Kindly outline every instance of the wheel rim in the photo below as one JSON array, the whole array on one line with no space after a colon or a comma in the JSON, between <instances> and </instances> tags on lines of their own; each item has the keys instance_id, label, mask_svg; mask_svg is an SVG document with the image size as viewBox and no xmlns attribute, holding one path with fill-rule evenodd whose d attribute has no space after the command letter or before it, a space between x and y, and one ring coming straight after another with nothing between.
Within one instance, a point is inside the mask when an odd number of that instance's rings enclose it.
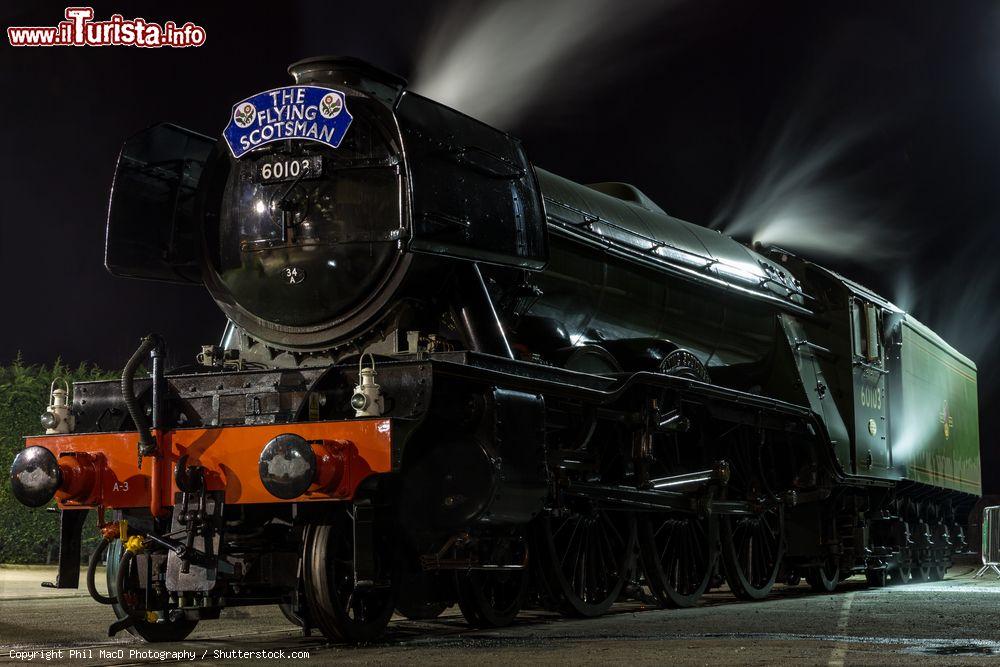
<instances>
[{"instance_id":1,"label":"wheel rim","mask_svg":"<svg viewBox=\"0 0 1000 667\"><path fill-rule=\"evenodd\" d=\"M634 518L626 512L613 513L593 508L558 518L543 515L537 523L538 550L541 574L550 592L565 613L582 616L595 616L604 612L616 601L630 574L636 539L636 528Z\"/></svg>"},{"instance_id":2,"label":"wheel rim","mask_svg":"<svg viewBox=\"0 0 1000 667\"><path fill-rule=\"evenodd\" d=\"M840 569L839 562L832 558L828 558L823 564L811 570L807 575L807 581L813 589L819 592L831 592L835 590L840 582Z\"/></svg>"},{"instance_id":3,"label":"wheel rim","mask_svg":"<svg viewBox=\"0 0 1000 667\"><path fill-rule=\"evenodd\" d=\"M371 642L380 637L393 613L395 600L393 588L376 588L360 589L355 586L353 562L353 537L349 522L341 521L334 525L309 526L305 538L305 588L310 611L310 618L329 640L348 643Z\"/></svg>"},{"instance_id":4,"label":"wheel rim","mask_svg":"<svg viewBox=\"0 0 1000 667\"><path fill-rule=\"evenodd\" d=\"M784 549L783 530L783 512L780 505L751 516L723 516L720 532L723 560L727 582L734 595L742 599L756 600L765 598L773 588L780 566Z\"/></svg>"},{"instance_id":5,"label":"wheel rim","mask_svg":"<svg viewBox=\"0 0 1000 667\"><path fill-rule=\"evenodd\" d=\"M639 538L646 580L652 592L663 605L673 607L688 607L694 605L707 588L718 557L717 542L717 524L714 519L700 518L693 515L669 514L650 514L639 520Z\"/></svg>"}]
</instances>

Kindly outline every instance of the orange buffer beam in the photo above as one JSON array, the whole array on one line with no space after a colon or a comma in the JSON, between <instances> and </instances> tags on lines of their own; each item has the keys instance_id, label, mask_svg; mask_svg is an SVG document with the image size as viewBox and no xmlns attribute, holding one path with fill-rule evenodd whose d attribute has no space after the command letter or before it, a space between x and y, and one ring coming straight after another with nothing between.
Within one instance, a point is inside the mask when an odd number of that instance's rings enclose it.
<instances>
[{"instance_id":1,"label":"orange buffer beam","mask_svg":"<svg viewBox=\"0 0 1000 667\"><path fill-rule=\"evenodd\" d=\"M137 433L63 434L26 437L26 446L41 446L52 452L64 470L64 487L73 479L72 493L62 489L56 494L61 508L103 507L113 509L149 507L154 504L152 474L159 473L159 506L170 508L177 490L173 477L174 465L183 456L187 456L186 465L204 466L207 489L213 491L224 490L226 504L237 504L339 500L352 498L359 484L369 475L391 471L392 422L387 418L268 425L183 429L161 432L161 446L168 454L154 466L150 458L144 459L141 470L137 464ZM282 434L295 434L312 443L319 456L318 480L301 497L285 500L276 498L265 489L259 477L258 462L261 451L271 439ZM86 462L86 469L80 472L80 461ZM74 474L65 474L72 466Z\"/></svg>"}]
</instances>

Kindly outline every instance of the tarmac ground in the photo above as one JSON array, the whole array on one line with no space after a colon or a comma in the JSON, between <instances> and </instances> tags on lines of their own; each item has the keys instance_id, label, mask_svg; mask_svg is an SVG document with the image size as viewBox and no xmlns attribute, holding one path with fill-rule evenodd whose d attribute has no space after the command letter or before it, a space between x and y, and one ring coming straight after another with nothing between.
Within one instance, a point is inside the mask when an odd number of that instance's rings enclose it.
<instances>
[{"instance_id":1,"label":"tarmac ground","mask_svg":"<svg viewBox=\"0 0 1000 667\"><path fill-rule=\"evenodd\" d=\"M723 590L708 594L697 608L661 611L639 603L620 603L606 616L589 620L569 619L544 611L524 611L512 627L491 631L474 630L465 625L456 607L433 621L393 620L383 643L361 647L330 646L319 636L306 637L273 606L228 609L218 621L203 621L187 641L171 644L144 644L125 632L112 639L105 635L114 613L91 600L84 590L56 590L39 587L40 581L54 579L54 567L0 566L0 664L128 665L191 661L206 665L229 665L254 663L371 664L509 665L520 662L540 664L821 665L937 665L993 663L1000 659L1000 583L994 574L972 578L977 568L971 563L954 567L944 581L869 589L860 577L845 581L835 594L813 594L807 585L777 587L770 598L761 602L739 602Z\"/></svg>"}]
</instances>

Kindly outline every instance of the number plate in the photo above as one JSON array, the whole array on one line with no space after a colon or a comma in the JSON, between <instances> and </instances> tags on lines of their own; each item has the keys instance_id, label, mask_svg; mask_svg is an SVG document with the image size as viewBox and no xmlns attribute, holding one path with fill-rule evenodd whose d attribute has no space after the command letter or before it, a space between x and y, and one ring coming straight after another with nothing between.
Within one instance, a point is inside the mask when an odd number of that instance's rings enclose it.
<instances>
[{"instance_id":1,"label":"number plate","mask_svg":"<svg viewBox=\"0 0 1000 667\"><path fill-rule=\"evenodd\" d=\"M254 181L260 183L276 183L303 179L316 178L322 175L322 169L323 165L321 156L313 156L293 157L280 156L264 159L257 163L254 172Z\"/></svg>"}]
</instances>

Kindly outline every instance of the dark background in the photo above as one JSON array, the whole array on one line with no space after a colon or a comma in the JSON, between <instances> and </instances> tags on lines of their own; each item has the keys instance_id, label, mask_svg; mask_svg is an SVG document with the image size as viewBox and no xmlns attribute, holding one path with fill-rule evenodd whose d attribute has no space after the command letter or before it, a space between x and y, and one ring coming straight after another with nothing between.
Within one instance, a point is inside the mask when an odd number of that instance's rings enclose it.
<instances>
[{"instance_id":1,"label":"dark background","mask_svg":"<svg viewBox=\"0 0 1000 667\"><path fill-rule=\"evenodd\" d=\"M578 65L568 60L551 95L517 101L526 111L506 129L523 138L534 163L581 182L620 180L634 183L673 215L750 236L732 220L748 212L738 204L768 189L812 203L824 212L825 226L811 228L808 214L801 221L802 234L830 235L823 260L911 310L979 364L985 480L992 492L1000 492L995 439L1000 384L995 378L1000 236L1000 4L972 2L691 2L674 4L623 39L598 41ZM224 321L204 290L111 278L102 263L105 203L118 150L124 137L162 119L217 136L234 101L288 81L284 68L301 57L330 53L355 55L410 77L427 34L454 5L438 2L371 2L171 3L136 2L94 3L98 20L116 13L156 21L192 21L207 28L207 45L197 49L77 48L12 48L0 39L0 282L4 304L0 328L0 364L21 353L27 362L84 361L120 368L144 332L164 333L175 363L188 362L202 343L217 342ZM3 3L1 25L56 25L65 4L34 1Z\"/></svg>"}]
</instances>

